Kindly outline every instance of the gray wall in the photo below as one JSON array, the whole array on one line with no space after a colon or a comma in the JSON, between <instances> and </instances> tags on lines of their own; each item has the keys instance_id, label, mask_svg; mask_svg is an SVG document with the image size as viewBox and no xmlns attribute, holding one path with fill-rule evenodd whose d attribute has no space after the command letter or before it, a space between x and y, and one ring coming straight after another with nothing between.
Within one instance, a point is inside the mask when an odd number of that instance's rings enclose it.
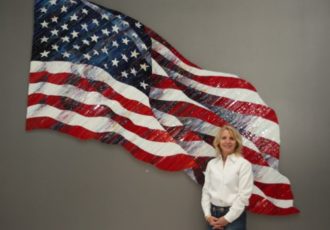
<instances>
[{"instance_id":1,"label":"gray wall","mask_svg":"<svg viewBox=\"0 0 330 230\"><path fill-rule=\"evenodd\" d=\"M279 117L281 130L281 150L280 171L291 180L295 197L295 205L303 211L299 215L278 217L249 214L248 225L251 230L327 229L330 224L329 217L330 190L329 169L329 104L328 96L330 68L330 0L187 0L183 1L173 0L95 0L100 4L123 12L143 22L165 38L190 60L207 69L239 74L255 85L263 99L276 110ZM134 159L119 146L101 144L94 141L83 142L61 133L40 130L26 133L24 129L25 121L27 85L33 26L33 0L1 0L0 5L1 84L0 191L0 229L9 230L73 230L109 229L166 230L206 229L200 205L201 187L195 184L182 172L172 173L160 171Z\"/></svg>"}]
</instances>

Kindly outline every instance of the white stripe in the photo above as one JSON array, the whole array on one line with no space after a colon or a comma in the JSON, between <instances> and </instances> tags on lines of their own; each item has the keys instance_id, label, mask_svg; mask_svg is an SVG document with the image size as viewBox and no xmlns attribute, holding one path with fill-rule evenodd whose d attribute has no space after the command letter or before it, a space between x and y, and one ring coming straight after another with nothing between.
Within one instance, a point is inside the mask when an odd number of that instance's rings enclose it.
<instances>
[{"instance_id":1,"label":"white stripe","mask_svg":"<svg viewBox=\"0 0 330 230\"><path fill-rule=\"evenodd\" d=\"M246 89L238 88L227 88L213 87L196 81L192 79L186 77L170 69L166 72L159 64L152 68L152 73L163 76L169 77L169 73L177 81L189 87L189 88L193 88L202 92L220 97L224 97L229 98L233 100L238 100L257 104L266 105L260 97L257 92ZM153 60L153 64L157 61ZM218 77L219 75L222 73L218 73Z\"/></svg>"},{"instance_id":2,"label":"white stripe","mask_svg":"<svg viewBox=\"0 0 330 230\"><path fill-rule=\"evenodd\" d=\"M165 113L154 108L152 108L152 110L154 114L157 118L160 123L164 126L170 127L183 126L183 124L174 116L170 114L166 113Z\"/></svg>"},{"instance_id":3,"label":"white stripe","mask_svg":"<svg viewBox=\"0 0 330 230\"><path fill-rule=\"evenodd\" d=\"M165 57L169 60L177 65L181 68L196 75L207 76L219 76L228 77L239 78L236 75L228 73L217 72L201 69L188 65L180 60L174 53L165 46L154 39L152 39L152 49L156 51Z\"/></svg>"},{"instance_id":4,"label":"white stripe","mask_svg":"<svg viewBox=\"0 0 330 230\"><path fill-rule=\"evenodd\" d=\"M190 79L178 74L175 75L179 75L175 79L180 82L189 87L194 87L194 90L198 90L207 94L211 94L220 97L226 97L235 100L242 101L259 104L266 105L259 96L257 92L252 91L245 89L223 89L217 88L202 84L196 81ZM278 124L265 118L251 115L247 115L255 120L247 122L246 130L256 135L273 141L280 144L279 128ZM165 70L157 64L157 66L155 69L155 74L161 75L167 77L169 77ZM182 101L179 94L174 98L174 101ZM189 104L193 101L181 92L181 93L188 103L187 97L190 101ZM206 109L209 110L202 105L198 103L197 105ZM196 104L197 102L193 103Z\"/></svg>"},{"instance_id":5,"label":"white stripe","mask_svg":"<svg viewBox=\"0 0 330 230\"><path fill-rule=\"evenodd\" d=\"M270 184L281 183L286 184L290 184L290 181L286 177L281 174L276 170L270 167L266 166L262 166L253 164L253 166L254 180L263 183Z\"/></svg>"},{"instance_id":6,"label":"white stripe","mask_svg":"<svg viewBox=\"0 0 330 230\"><path fill-rule=\"evenodd\" d=\"M197 157L216 157L217 155L217 153L215 149L205 141L201 140L202 141L181 141L179 142L180 146L184 148L189 154L194 156Z\"/></svg>"},{"instance_id":7,"label":"white stripe","mask_svg":"<svg viewBox=\"0 0 330 230\"><path fill-rule=\"evenodd\" d=\"M276 123L267 119L265 119L261 117L253 116L254 118L253 120L247 123L248 124L246 128L244 129L260 137L267 138L265 139L271 140L279 144L280 142L280 134L279 125Z\"/></svg>"},{"instance_id":8,"label":"white stripe","mask_svg":"<svg viewBox=\"0 0 330 230\"><path fill-rule=\"evenodd\" d=\"M155 74L168 77L167 73L165 71L158 63L158 62L153 59L152 60L152 74Z\"/></svg>"},{"instance_id":9,"label":"white stripe","mask_svg":"<svg viewBox=\"0 0 330 230\"><path fill-rule=\"evenodd\" d=\"M190 154L196 157L206 156L207 157L214 157L216 156L216 152L214 148L206 142L203 140L197 140L195 141L178 141L178 144ZM183 125L177 118L167 113L154 109L152 110L159 121L163 126L172 127L178 126L182 127Z\"/></svg>"},{"instance_id":10,"label":"white stripe","mask_svg":"<svg viewBox=\"0 0 330 230\"><path fill-rule=\"evenodd\" d=\"M217 132L219 129L219 127L197 118L189 118L189 122L183 122L182 124L182 121L178 120L178 118L170 114L166 113L165 112L153 109L155 115L162 125L169 127L182 126L184 126L188 128L192 131L198 133L204 134L212 136L215 136ZM243 145L259 154L260 154L260 151L256 145L245 137L243 135L242 137ZM278 159L271 158L273 159L273 163L272 167L276 170L277 169ZM265 155L260 155L268 162L266 157L271 156L266 153L262 153ZM195 126L194 123L198 123ZM211 153L211 156L213 156L213 153Z\"/></svg>"},{"instance_id":11,"label":"white stripe","mask_svg":"<svg viewBox=\"0 0 330 230\"><path fill-rule=\"evenodd\" d=\"M195 89L208 94L220 97L225 97L234 100L252 103L258 104L265 105L265 104L258 94L257 92L246 89L238 88L226 88L214 87L200 83L192 79L190 79L178 73L171 70L176 80L177 81L187 86L187 87Z\"/></svg>"},{"instance_id":12,"label":"white stripe","mask_svg":"<svg viewBox=\"0 0 330 230\"><path fill-rule=\"evenodd\" d=\"M39 83L35 83L29 84L29 94L37 93L41 93L47 95L51 95L68 97L76 101L89 105L104 105L110 108L117 114L121 116L125 117L131 120L134 124L152 129L165 130L154 117L140 114L130 111L121 105L118 101L109 99L105 97L101 94L97 92L91 92L85 91L81 89L71 85L58 85L46 82L41 82Z\"/></svg>"},{"instance_id":13,"label":"white stripe","mask_svg":"<svg viewBox=\"0 0 330 230\"><path fill-rule=\"evenodd\" d=\"M149 92L149 97L157 100L161 100L173 102L179 101L184 102L191 104L193 104L199 107L209 111L211 112L209 109L191 99L181 91L176 89L170 89L172 88L167 89L163 89L159 88L151 87L150 94Z\"/></svg>"},{"instance_id":14,"label":"white stripe","mask_svg":"<svg viewBox=\"0 0 330 230\"><path fill-rule=\"evenodd\" d=\"M260 196L264 198L272 203L276 206L280 208L289 208L293 206L293 200L288 200L276 199L268 196L256 186L254 184L253 190L253 194L259 195Z\"/></svg>"},{"instance_id":15,"label":"white stripe","mask_svg":"<svg viewBox=\"0 0 330 230\"><path fill-rule=\"evenodd\" d=\"M46 71L50 73L72 73L81 77L84 77L88 79L99 81L103 82L109 85L113 90L131 100L139 101L141 103L149 107L150 107L149 100L147 96L143 93L134 87L123 83L119 81L112 77L109 73L98 67L90 65L80 64L75 64L70 62L58 61L45 62L37 61L31 61L30 70L31 73L36 72Z\"/></svg>"},{"instance_id":16,"label":"white stripe","mask_svg":"<svg viewBox=\"0 0 330 230\"><path fill-rule=\"evenodd\" d=\"M141 137L134 133L129 131L124 128L118 123L108 118L102 117L86 117L74 112L66 110L61 110L51 106L47 105L43 105L37 104L38 105L29 106L27 113L27 118L45 117L49 117L71 126L80 126L84 128L93 132L99 133L110 132L114 132L122 136L127 140L134 144L143 150L154 155L161 156L169 156L179 154L179 153L188 155L178 144L171 142L157 142L148 140Z\"/></svg>"}]
</instances>

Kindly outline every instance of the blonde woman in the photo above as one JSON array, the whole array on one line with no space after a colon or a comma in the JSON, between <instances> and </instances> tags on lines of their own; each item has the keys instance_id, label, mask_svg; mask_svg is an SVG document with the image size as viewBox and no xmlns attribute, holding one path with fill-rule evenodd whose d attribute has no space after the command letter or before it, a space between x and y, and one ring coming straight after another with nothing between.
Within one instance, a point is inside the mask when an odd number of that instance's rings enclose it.
<instances>
[{"instance_id":1,"label":"blonde woman","mask_svg":"<svg viewBox=\"0 0 330 230\"><path fill-rule=\"evenodd\" d=\"M215 138L213 144L218 153L218 156L210 161L209 162L205 171L205 181L202 192L202 199L201 201L204 214L208 224L208 229L241 230L246 230L246 214L245 210L248 205L250 197L252 193L253 183L253 176L251 163L241 156L242 142L241 136L237 130L230 126L225 126L220 129Z\"/></svg>"}]
</instances>

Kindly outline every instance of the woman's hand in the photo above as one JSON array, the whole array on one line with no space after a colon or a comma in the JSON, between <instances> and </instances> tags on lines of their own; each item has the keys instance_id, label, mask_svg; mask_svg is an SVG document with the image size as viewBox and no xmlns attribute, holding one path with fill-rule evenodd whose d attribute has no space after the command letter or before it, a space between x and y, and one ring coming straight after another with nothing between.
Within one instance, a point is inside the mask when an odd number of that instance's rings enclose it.
<instances>
[{"instance_id":1,"label":"woman's hand","mask_svg":"<svg viewBox=\"0 0 330 230\"><path fill-rule=\"evenodd\" d=\"M207 222L211 225L213 229L217 229L222 230L223 228L224 227L220 225L219 222L220 218L217 218L213 216L207 216L206 218Z\"/></svg>"},{"instance_id":2,"label":"woman's hand","mask_svg":"<svg viewBox=\"0 0 330 230\"><path fill-rule=\"evenodd\" d=\"M214 227L221 227L220 228L221 229L222 229L228 224L230 223L223 217L218 218L215 222L214 225ZM218 228L216 228L218 229L220 229Z\"/></svg>"}]
</instances>

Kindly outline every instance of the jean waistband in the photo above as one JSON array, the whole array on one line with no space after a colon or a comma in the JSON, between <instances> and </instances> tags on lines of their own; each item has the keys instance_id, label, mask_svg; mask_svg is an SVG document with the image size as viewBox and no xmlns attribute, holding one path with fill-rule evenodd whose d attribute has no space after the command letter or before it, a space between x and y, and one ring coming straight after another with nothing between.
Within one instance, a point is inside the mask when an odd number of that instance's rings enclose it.
<instances>
[{"instance_id":1,"label":"jean waistband","mask_svg":"<svg viewBox=\"0 0 330 230\"><path fill-rule=\"evenodd\" d=\"M227 211L231 208L229 207L218 206L211 204L211 208L213 211L217 211L218 210L223 212L226 211Z\"/></svg>"}]
</instances>

